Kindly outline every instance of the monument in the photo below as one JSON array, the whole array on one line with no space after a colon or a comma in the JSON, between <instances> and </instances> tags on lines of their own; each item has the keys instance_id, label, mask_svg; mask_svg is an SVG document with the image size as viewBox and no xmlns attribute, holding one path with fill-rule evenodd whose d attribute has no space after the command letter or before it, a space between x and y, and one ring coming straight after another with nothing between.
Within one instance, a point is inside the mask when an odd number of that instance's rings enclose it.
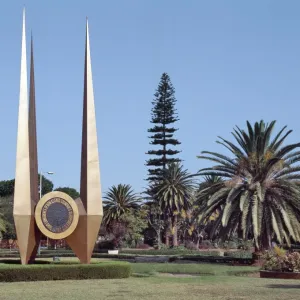
<instances>
[{"instance_id":1,"label":"monument","mask_svg":"<svg viewBox=\"0 0 300 300\"><path fill-rule=\"evenodd\" d=\"M66 194L58 191L50 192L39 199L37 142L36 125L35 91L34 68L33 41L31 36L31 52L29 98L29 105L28 102L26 43L25 9L23 13L21 60L20 85L18 123L15 187L13 212L21 261L23 265L35 259L41 236L41 233L52 239L60 239L65 238L71 248L82 263L90 263L91 257L103 216L103 211L101 193L100 172L94 99L91 62L88 21L86 21L86 33L84 79L82 134L81 161L80 198L74 200Z\"/></svg>"}]
</instances>

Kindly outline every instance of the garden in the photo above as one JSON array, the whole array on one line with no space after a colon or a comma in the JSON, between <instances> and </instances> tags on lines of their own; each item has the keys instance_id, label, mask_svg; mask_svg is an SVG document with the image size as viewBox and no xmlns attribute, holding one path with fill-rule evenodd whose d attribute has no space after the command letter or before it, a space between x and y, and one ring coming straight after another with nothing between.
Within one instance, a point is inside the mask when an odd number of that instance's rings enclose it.
<instances>
[{"instance_id":1,"label":"garden","mask_svg":"<svg viewBox=\"0 0 300 300\"><path fill-rule=\"evenodd\" d=\"M17 241L12 215L14 187L14 179L0 182L0 243L1 247L0 276L1 299L64 299L93 298L97 295L119 299L181 299L188 295L190 299L298 299L300 284L300 165L300 143L284 144L292 131L284 127L274 134L276 121L268 123L261 121L252 124L247 121L244 129L239 127L232 129L233 141L219 137L218 142L225 152L202 151L197 158L203 161L208 161L211 165L193 174L185 169L176 147L181 143L173 136L177 130L172 124L177 121L175 92L168 74L163 73L153 103L151 127L148 131L151 144L162 148L149 150L147 188L138 194L129 183L118 183L110 187L103 195L104 215L90 265L80 265L64 240L57 241L42 237L35 263L20 267ZM56 189L67 192L74 200L80 195L74 188L61 187ZM45 177L42 195L53 190L53 183Z\"/></svg>"},{"instance_id":2,"label":"garden","mask_svg":"<svg viewBox=\"0 0 300 300\"><path fill-rule=\"evenodd\" d=\"M127 263L131 270L130 278L97 280L92 277L87 277L79 281L74 278L62 280L21 282L0 282L1 300L22 300L64 299L68 300L85 298L98 299L185 299L188 294L188 299L258 299L262 300L281 299L298 299L300 284L297 280L288 280L258 278L260 267L246 266L234 266L214 264L202 264L146 263ZM41 270L46 266L46 271L52 269L45 263L47 262L55 268L60 268L49 259L37 259L38 265L33 268L34 271ZM77 258L62 258L59 264L70 265L78 264ZM105 260L94 258L90 267L109 263ZM7 262L1 262L0 269L7 268ZM14 269L16 265L11 263L9 268ZM22 270L33 267L29 265Z\"/></svg>"}]
</instances>

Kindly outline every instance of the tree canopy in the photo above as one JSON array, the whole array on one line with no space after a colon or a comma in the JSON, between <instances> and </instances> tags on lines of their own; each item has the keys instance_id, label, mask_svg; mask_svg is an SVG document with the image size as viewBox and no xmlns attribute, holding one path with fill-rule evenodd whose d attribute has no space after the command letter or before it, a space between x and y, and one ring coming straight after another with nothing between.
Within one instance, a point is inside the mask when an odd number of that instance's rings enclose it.
<instances>
[{"instance_id":1,"label":"tree canopy","mask_svg":"<svg viewBox=\"0 0 300 300\"><path fill-rule=\"evenodd\" d=\"M63 192L67 194L75 200L76 199L80 197L80 195L78 191L74 188L68 187L59 187L55 189L55 191L59 191Z\"/></svg>"},{"instance_id":2,"label":"tree canopy","mask_svg":"<svg viewBox=\"0 0 300 300\"><path fill-rule=\"evenodd\" d=\"M163 73L157 90L155 94L155 98L152 103L153 104L152 113L152 118L151 123L155 125L147 131L152 134L149 138L151 139L150 145L159 146L161 149L149 150L147 154L157 157L149 159L145 164L149 167L148 171L149 175L148 180L157 180L163 169L165 169L167 164L173 162L179 162L180 158L174 158L180 151L174 149L168 148L168 145L175 146L181 144L178 140L174 138L174 133L178 130L170 125L178 121L175 105L176 101L175 94L175 90L167 73Z\"/></svg>"}]
</instances>

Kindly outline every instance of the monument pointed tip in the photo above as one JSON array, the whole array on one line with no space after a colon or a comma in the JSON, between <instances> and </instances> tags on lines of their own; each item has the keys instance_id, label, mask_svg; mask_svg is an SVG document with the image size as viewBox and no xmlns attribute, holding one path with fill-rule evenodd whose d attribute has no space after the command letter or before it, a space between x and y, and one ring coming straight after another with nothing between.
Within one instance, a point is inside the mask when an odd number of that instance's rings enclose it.
<instances>
[{"instance_id":1,"label":"monument pointed tip","mask_svg":"<svg viewBox=\"0 0 300 300\"><path fill-rule=\"evenodd\" d=\"M31 39L30 43L31 47L31 53L33 53L33 34L31 29Z\"/></svg>"}]
</instances>

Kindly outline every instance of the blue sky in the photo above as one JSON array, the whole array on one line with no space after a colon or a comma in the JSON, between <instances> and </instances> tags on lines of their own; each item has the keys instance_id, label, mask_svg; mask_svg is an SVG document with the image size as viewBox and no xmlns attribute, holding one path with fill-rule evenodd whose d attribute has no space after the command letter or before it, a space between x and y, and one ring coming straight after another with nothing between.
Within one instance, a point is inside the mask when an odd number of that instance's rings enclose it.
<instances>
[{"instance_id":1,"label":"blue sky","mask_svg":"<svg viewBox=\"0 0 300 300\"><path fill-rule=\"evenodd\" d=\"M294 130L288 142L300 141L299 105L300 101L300 1L254 0L250 1L150 0L102 1L96 0L76 1L64 0L40 1L26 0L27 36L33 30L35 53L39 168L45 171L55 171L51 178L56 186L66 186L79 187L85 27L85 17L89 17L92 62L102 183L104 193L113 184L130 183L138 193L146 184L145 152L150 149L147 130L150 126L151 102L162 72L168 72L176 90L177 106L179 117L177 137L182 143L180 148L184 166L193 173L209 164L196 158L201 150L224 151L223 147L215 143L218 135L228 139L235 124L244 127L246 120L277 120L277 130L285 125ZM1 133L0 180L14 178L15 164L20 65L22 12L24 1L15 0L2 2L0 13L0 39L2 43L0 59L0 127ZM29 52L29 38L27 42Z\"/></svg>"}]
</instances>

